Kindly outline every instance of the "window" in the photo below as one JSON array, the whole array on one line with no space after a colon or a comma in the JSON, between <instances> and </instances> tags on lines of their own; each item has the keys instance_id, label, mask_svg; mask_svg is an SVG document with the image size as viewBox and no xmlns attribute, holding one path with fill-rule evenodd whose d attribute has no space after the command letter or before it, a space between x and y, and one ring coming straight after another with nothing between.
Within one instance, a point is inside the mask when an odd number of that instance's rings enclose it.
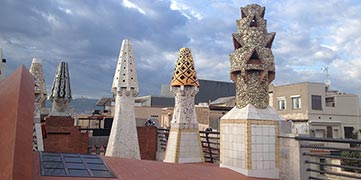
<instances>
[{"instance_id":1,"label":"window","mask_svg":"<svg viewBox=\"0 0 361 180\"><path fill-rule=\"evenodd\" d=\"M332 129L332 127L331 126L327 126L327 130L326 137L329 138L333 138Z\"/></svg>"},{"instance_id":2,"label":"window","mask_svg":"<svg viewBox=\"0 0 361 180\"><path fill-rule=\"evenodd\" d=\"M286 108L286 98L284 97L277 97L278 106L278 110L285 110Z\"/></svg>"},{"instance_id":3,"label":"window","mask_svg":"<svg viewBox=\"0 0 361 180\"><path fill-rule=\"evenodd\" d=\"M321 138L325 138L325 136L326 134L324 129L316 129L315 133L315 137Z\"/></svg>"},{"instance_id":4,"label":"window","mask_svg":"<svg viewBox=\"0 0 361 180\"><path fill-rule=\"evenodd\" d=\"M345 139L357 139L357 135L353 133L354 129L354 127L344 127L344 135Z\"/></svg>"},{"instance_id":5,"label":"window","mask_svg":"<svg viewBox=\"0 0 361 180\"><path fill-rule=\"evenodd\" d=\"M326 107L335 107L335 98L333 97L326 97L325 102L326 100Z\"/></svg>"},{"instance_id":6,"label":"window","mask_svg":"<svg viewBox=\"0 0 361 180\"><path fill-rule=\"evenodd\" d=\"M301 96L299 95L295 95L297 96L291 96L292 108L293 109L301 109Z\"/></svg>"},{"instance_id":7,"label":"window","mask_svg":"<svg viewBox=\"0 0 361 180\"><path fill-rule=\"evenodd\" d=\"M312 110L322 110L322 105L321 96L319 95L313 95L311 96L312 100L311 102L312 102L311 106Z\"/></svg>"}]
</instances>

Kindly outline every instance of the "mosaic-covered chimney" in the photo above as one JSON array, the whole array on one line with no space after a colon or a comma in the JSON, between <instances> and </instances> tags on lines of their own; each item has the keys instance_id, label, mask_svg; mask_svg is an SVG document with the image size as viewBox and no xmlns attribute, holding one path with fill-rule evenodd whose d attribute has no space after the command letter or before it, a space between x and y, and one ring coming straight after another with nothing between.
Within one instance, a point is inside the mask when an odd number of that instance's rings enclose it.
<instances>
[{"instance_id":1,"label":"mosaic-covered chimney","mask_svg":"<svg viewBox=\"0 0 361 180\"><path fill-rule=\"evenodd\" d=\"M252 4L241 8L242 19L237 20L238 32L232 34L234 47L234 52L230 54L231 72L231 78L234 82L236 86L236 105L238 108L242 108L249 104L251 104L257 108L263 109L267 107L269 102L268 87L271 82L275 79L275 72L274 57L272 53L271 47L275 36L275 32L269 33L267 31L267 22L264 18L265 8L256 4Z\"/></svg>"},{"instance_id":2,"label":"mosaic-covered chimney","mask_svg":"<svg viewBox=\"0 0 361 180\"><path fill-rule=\"evenodd\" d=\"M138 84L135 61L131 40L123 40L118 60L116 69L113 80L112 91L115 98L114 117L105 155L107 156L127 158L140 159L140 154L137 131L136 126L136 121L134 108L135 104L135 98L138 94Z\"/></svg>"},{"instance_id":3,"label":"mosaic-covered chimney","mask_svg":"<svg viewBox=\"0 0 361 180\"><path fill-rule=\"evenodd\" d=\"M275 33L267 33L266 22L264 19L265 8L255 4L251 4L241 8L241 19L237 20L238 32L233 34L234 53L230 54L231 66L231 79L236 83L236 105L220 119L220 131L221 135L220 146L220 167L228 168L250 177L255 177L275 179L279 179L280 158L279 153L280 142L278 137L280 133L280 124L282 118L268 103L269 99L268 90L269 83L273 81L275 77L275 72L274 59L271 48Z\"/></svg>"},{"instance_id":4,"label":"mosaic-covered chimney","mask_svg":"<svg viewBox=\"0 0 361 180\"><path fill-rule=\"evenodd\" d=\"M35 85L34 89L35 91L35 95L34 99L35 103L38 103L40 108L41 108L45 107L45 101L47 97L46 87L45 80L43 74L42 62L41 59L37 58L33 58L32 63L30 67L30 72L34 77L34 81Z\"/></svg>"},{"instance_id":5,"label":"mosaic-covered chimney","mask_svg":"<svg viewBox=\"0 0 361 180\"><path fill-rule=\"evenodd\" d=\"M32 63L30 67L30 74L32 74L34 78L34 109L33 131L33 150L38 151L42 151L44 150L43 146L43 142L41 126L41 109L45 107L45 103L47 96L45 81L43 74L42 62L41 59L37 58L33 58Z\"/></svg>"},{"instance_id":6,"label":"mosaic-covered chimney","mask_svg":"<svg viewBox=\"0 0 361 180\"><path fill-rule=\"evenodd\" d=\"M203 152L200 139L197 119L194 102L195 96L198 92L199 83L194 66L193 57L189 48L183 48L179 50L178 58L171 82L171 90L175 96L175 102L173 118L172 117L171 125L164 162L179 163L189 163L204 162Z\"/></svg>"},{"instance_id":7,"label":"mosaic-covered chimney","mask_svg":"<svg viewBox=\"0 0 361 180\"><path fill-rule=\"evenodd\" d=\"M69 116L68 107L68 105L72 99L70 84L70 80L68 68L68 63L64 62L60 62L57 68L57 70L54 79L52 88L51 93L48 100L52 101L52 111L50 115L53 116Z\"/></svg>"}]
</instances>

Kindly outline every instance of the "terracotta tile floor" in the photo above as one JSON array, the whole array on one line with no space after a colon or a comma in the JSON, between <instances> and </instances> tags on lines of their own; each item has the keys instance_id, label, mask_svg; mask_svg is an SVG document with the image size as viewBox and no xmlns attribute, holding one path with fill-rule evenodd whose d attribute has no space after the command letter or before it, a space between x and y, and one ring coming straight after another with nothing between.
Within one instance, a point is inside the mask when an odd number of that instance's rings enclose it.
<instances>
[{"instance_id":1,"label":"terracotta tile floor","mask_svg":"<svg viewBox=\"0 0 361 180\"><path fill-rule=\"evenodd\" d=\"M250 178L238 173L228 169L220 168L216 164L204 163L182 164L165 163L157 161L139 160L120 158L106 157L102 157L113 172L117 176L119 180L266 180L261 178ZM36 180L116 180L113 178L90 178L68 177L62 177L40 176L39 155L38 153L34 152L33 161L33 179Z\"/></svg>"}]
</instances>

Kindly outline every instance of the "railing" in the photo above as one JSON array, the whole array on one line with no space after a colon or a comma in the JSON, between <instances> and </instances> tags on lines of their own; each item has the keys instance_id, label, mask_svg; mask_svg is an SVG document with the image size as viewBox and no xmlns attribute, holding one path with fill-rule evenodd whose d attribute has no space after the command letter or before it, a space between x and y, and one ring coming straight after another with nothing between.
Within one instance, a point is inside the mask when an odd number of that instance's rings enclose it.
<instances>
[{"instance_id":1,"label":"railing","mask_svg":"<svg viewBox=\"0 0 361 180\"><path fill-rule=\"evenodd\" d=\"M219 163L220 155L220 141L219 132L207 131L199 131L202 145L203 150L203 154L206 162L217 163Z\"/></svg>"},{"instance_id":2,"label":"railing","mask_svg":"<svg viewBox=\"0 0 361 180\"><path fill-rule=\"evenodd\" d=\"M220 142L219 132L205 131L199 131L202 147L204 157L206 162L217 163L219 162L220 152ZM169 133L169 129L159 128L157 129L158 139L158 151L163 151L163 153L166 149Z\"/></svg>"},{"instance_id":3,"label":"railing","mask_svg":"<svg viewBox=\"0 0 361 180\"><path fill-rule=\"evenodd\" d=\"M207 131L199 131L202 147L204 158L206 162L217 163L219 163L220 155L220 137L219 132ZM104 155L106 151L107 140L108 141L107 136L94 136L89 139L88 154L91 154ZM170 129L161 128L157 128L158 147L158 151L161 152L165 152L166 150L167 143ZM97 129L87 128L82 128L81 130L95 130Z\"/></svg>"},{"instance_id":4,"label":"railing","mask_svg":"<svg viewBox=\"0 0 361 180\"><path fill-rule=\"evenodd\" d=\"M169 129L162 128L158 128L157 130L158 146L158 151L164 151L166 150L167 142L169 134Z\"/></svg>"},{"instance_id":5,"label":"railing","mask_svg":"<svg viewBox=\"0 0 361 180\"><path fill-rule=\"evenodd\" d=\"M294 138L300 142L300 146L304 162L308 166L306 170L309 174L309 179L323 180L324 179L348 179L352 178L357 179L361 179L361 166L361 147L350 148L350 144L355 145L361 145L361 141L357 140L343 139L321 138L311 137L305 137L299 136ZM322 147L321 145L316 146L312 144L314 142L323 143Z\"/></svg>"}]
</instances>

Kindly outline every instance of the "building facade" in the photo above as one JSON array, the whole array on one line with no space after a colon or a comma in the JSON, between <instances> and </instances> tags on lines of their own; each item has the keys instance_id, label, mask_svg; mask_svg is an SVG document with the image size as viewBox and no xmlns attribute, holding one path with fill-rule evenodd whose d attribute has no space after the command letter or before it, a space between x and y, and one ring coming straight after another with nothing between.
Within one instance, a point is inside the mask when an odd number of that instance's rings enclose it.
<instances>
[{"instance_id":1,"label":"building facade","mask_svg":"<svg viewBox=\"0 0 361 180\"><path fill-rule=\"evenodd\" d=\"M358 96L353 94L348 94L337 91L331 91L324 83L302 82L303 83L290 84L277 86L271 85L269 94L270 96L270 105L274 107L274 109L286 119L293 122L293 133L298 134L310 134L311 136L333 138L355 138L360 137L360 109Z\"/></svg>"}]
</instances>

